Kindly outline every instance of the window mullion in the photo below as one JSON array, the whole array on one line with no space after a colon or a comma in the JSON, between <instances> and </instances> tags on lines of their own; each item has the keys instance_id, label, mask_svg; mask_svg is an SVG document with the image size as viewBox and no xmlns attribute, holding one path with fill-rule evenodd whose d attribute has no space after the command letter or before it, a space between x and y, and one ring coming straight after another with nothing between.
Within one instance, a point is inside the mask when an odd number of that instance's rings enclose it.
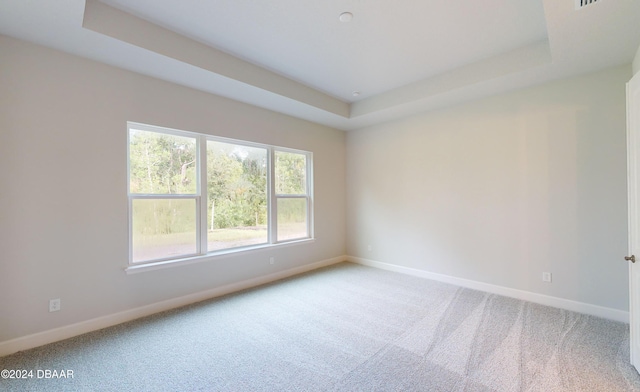
<instances>
[{"instance_id":1,"label":"window mullion","mask_svg":"<svg viewBox=\"0 0 640 392\"><path fill-rule=\"evenodd\" d=\"M314 226L313 221L314 217L313 210L313 180L312 182L313 174L313 164L312 153L306 153L306 182L307 214L307 233L310 238L314 238L314 234L313 230Z\"/></svg>"},{"instance_id":2,"label":"window mullion","mask_svg":"<svg viewBox=\"0 0 640 392\"><path fill-rule=\"evenodd\" d=\"M128 244L129 242L128 253L129 263L132 264L134 260L133 255L133 197L129 192L128 203Z\"/></svg>"},{"instance_id":3,"label":"window mullion","mask_svg":"<svg viewBox=\"0 0 640 392\"><path fill-rule=\"evenodd\" d=\"M269 168L268 177L268 202L269 208L268 215L268 240L270 244L277 243L277 201L275 185L275 155L274 148L268 148L268 170Z\"/></svg>"},{"instance_id":4,"label":"window mullion","mask_svg":"<svg viewBox=\"0 0 640 392\"><path fill-rule=\"evenodd\" d=\"M207 171L207 140L205 136L202 135L198 137L198 153L197 157L198 167L198 177L199 181L198 186L199 199L198 208L198 241L199 239L198 249L199 253L205 255L208 251L208 223L207 219L208 211L208 194Z\"/></svg>"}]
</instances>

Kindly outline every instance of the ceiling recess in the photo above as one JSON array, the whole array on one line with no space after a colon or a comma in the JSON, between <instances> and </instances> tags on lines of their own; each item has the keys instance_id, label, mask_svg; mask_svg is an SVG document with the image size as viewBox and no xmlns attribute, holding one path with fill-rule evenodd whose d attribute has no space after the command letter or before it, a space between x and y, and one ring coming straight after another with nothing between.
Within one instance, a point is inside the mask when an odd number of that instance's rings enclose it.
<instances>
[{"instance_id":1,"label":"ceiling recess","mask_svg":"<svg viewBox=\"0 0 640 392\"><path fill-rule=\"evenodd\" d=\"M587 6L595 4L598 0L575 0L575 8L576 10L581 9Z\"/></svg>"}]
</instances>

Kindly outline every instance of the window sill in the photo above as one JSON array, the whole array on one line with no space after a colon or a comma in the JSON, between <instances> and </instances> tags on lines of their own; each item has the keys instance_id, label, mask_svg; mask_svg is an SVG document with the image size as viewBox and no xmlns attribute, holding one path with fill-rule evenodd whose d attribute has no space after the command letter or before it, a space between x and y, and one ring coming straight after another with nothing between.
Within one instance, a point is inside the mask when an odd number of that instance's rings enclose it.
<instances>
[{"instance_id":1,"label":"window sill","mask_svg":"<svg viewBox=\"0 0 640 392\"><path fill-rule=\"evenodd\" d=\"M123 270L129 275L144 272L181 266L198 263L206 261L217 260L254 252L261 251L268 249L292 246L316 242L314 238L309 238L305 239L297 240L275 244L267 244L238 249L220 251L208 254L169 260L165 260L154 262L149 262L137 264L131 264Z\"/></svg>"}]
</instances>

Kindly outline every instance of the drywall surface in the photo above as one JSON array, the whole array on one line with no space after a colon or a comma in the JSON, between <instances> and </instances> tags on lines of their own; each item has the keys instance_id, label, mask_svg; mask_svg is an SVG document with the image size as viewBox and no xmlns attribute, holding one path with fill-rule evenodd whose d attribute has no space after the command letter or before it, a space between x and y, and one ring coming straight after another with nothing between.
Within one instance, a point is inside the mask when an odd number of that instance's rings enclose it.
<instances>
[{"instance_id":1,"label":"drywall surface","mask_svg":"<svg viewBox=\"0 0 640 392\"><path fill-rule=\"evenodd\" d=\"M633 73L634 75L640 72L640 46L639 46L632 63Z\"/></svg>"},{"instance_id":2,"label":"drywall surface","mask_svg":"<svg viewBox=\"0 0 640 392\"><path fill-rule=\"evenodd\" d=\"M343 132L108 66L6 37L0 37L0 236L0 342L167 300L345 255L345 136ZM124 270L128 265L127 168L127 121L131 121L311 151L314 157L315 241L216 258L191 265L127 275ZM48 301L53 298L62 299L62 311L48 313ZM269 256L275 256L276 264L269 265Z\"/></svg>"},{"instance_id":3,"label":"drywall surface","mask_svg":"<svg viewBox=\"0 0 640 392\"><path fill-rule=\"evenodd\" d=\"M617 309L628 310L628 288L627 265L622 258L627 251L626 155L625 84L631 76L631 67L623 66L576 78L551 83L348 133L347 138L347 253L352 256ZM542 272L552 272L552 283L542 282Z\"/></svg>"}]
</instances>

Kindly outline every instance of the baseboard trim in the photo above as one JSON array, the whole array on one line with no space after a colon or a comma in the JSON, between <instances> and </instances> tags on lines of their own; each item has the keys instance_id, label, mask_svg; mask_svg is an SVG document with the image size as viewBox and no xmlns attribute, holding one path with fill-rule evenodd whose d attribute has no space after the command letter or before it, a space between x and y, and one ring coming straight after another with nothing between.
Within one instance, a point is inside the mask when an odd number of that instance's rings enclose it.
<instances>
[{"instance_id":1,"label":"baseboard trim","mask_svg":"<svg viewBox=\"0 0 640 392\"><path fill-rule=\"evenodd\" d=\"M595 316L625 323L629 323L629 312L556 297L486 283L440 274L418 269L391 264L353 256L346 256L347 261L363 265L425 278L459 286L514 298L544 305Z\"/></svg>"},{"instance_id":2,"label":"baseboard trim","mask_svg":"<svg viewBox=\"0 0 640 392\"><path fill-rule=\"evenodd\" d=\"M0 342L0 357L66 339L83 334L123 323L164 311L251 288L342 262L348 260L345 255L305 265L242 281L191 294L104 316L53 329L2 342Z\"/></svg>"}]
</instances>

